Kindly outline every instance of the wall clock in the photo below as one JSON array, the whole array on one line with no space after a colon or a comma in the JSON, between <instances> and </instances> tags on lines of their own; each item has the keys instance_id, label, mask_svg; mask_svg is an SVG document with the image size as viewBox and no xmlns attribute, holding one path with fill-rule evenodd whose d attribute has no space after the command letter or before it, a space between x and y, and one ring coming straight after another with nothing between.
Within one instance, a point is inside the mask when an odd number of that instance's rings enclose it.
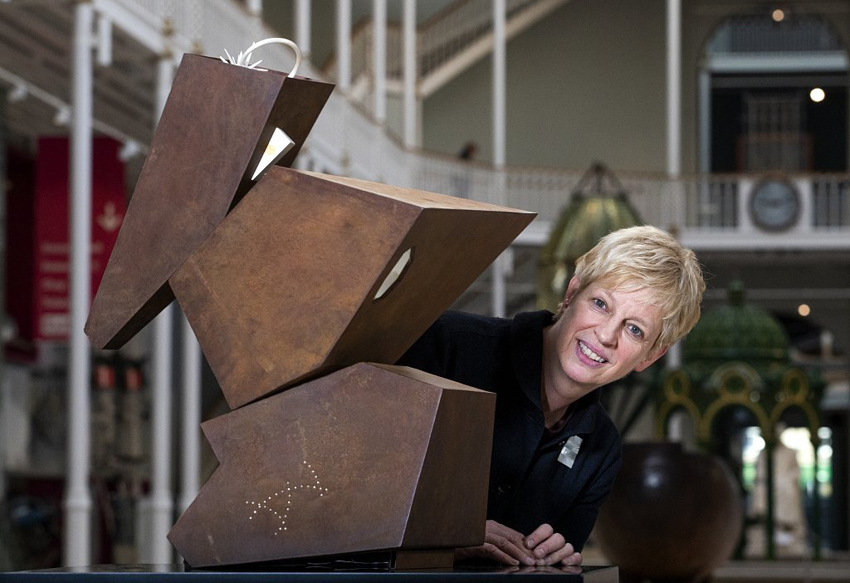
<instances>
[{"instance_id":1,"label":"wall clock","mask_svg":"<svg viewBox=\"0 0 850 583\"><path fill-rule=\"evenodd\" d=\"M787 180L776 178L770 178L758 182L751 191L749 201L749 210L752 221L759 228L770 231L781 231L792 227L798 220L800 208L800 197L795 187Z\"/></svg>"}]
</instances>

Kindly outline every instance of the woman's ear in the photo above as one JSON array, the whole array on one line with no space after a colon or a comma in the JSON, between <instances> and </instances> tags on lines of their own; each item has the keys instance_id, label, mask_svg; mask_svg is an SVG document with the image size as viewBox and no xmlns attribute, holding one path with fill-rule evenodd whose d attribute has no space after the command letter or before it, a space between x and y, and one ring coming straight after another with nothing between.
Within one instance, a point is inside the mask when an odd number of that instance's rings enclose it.
<instances>
[{"instance_id":1,"label":"woman's ear","mask_svg":"<svg viewBox=\"0 0 850 583\"><path fill-rule=\"evenodd\" d=\"M639 372L644 370L659 359L667 352L668 348L669 347L665 346L661 348L656 350L649 354L647 358L645 359L635 367L634 371Z\"/></svg>"},{"instance_id":2,"label":"woman's ear","mask_svg":"<svg viewBox=\"0 0 850 583\"><path fill-rule=\"evenodd\" d=\"M567 287L563 301L564 308L568 307L571 301L575 296L578 292L580 288L580 278L573 276L570 280Z\"/></svg>"}]
</instances>

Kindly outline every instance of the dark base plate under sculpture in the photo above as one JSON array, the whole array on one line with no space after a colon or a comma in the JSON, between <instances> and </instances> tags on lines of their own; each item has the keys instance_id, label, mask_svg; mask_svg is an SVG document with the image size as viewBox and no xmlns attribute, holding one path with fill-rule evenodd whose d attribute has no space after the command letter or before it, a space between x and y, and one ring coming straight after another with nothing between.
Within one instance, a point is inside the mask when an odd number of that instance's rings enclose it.
<instances>
[{"instance_id":1,"label":"dark base plate under sculpture","mask_svg":"<svg viewBox=\"0 0 850 583\"><path fill-rule=\"evenodd\" d=\"M445 581L455 583L478 583L508 576L511 583L522 583L530 581L546 581L566 583L618 583L618 567L605 566L601 567L588 566L569 571L550 568L522 568L493 565L457 566L448 570L425 570L413 571L351 566L330 568L322 565L309 569L266 572L191 570L181 565L95 565L76 569L69 568L7 573L0 574L0 579L14 583L74 583L78 582L113 583L130 583L143 580L159 583L232 583L336 583L340 581L347 583L371 583L375 581L403 581L407 583L433 583L437 581Z\"/></svg>"}]
</instances>

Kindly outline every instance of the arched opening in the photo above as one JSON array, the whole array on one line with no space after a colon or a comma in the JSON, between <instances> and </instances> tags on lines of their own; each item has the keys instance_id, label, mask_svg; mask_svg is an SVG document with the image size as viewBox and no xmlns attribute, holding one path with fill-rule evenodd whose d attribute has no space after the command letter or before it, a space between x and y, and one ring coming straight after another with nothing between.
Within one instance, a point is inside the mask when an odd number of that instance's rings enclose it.
<instances>
[{"instance_id":1,"label":"arched opening","mask_svg":"<svg viewBox=\"0 0 850 583\"><path fill-rule=\"evenodd\" d=\"M700 171L705 172L840 172L848 169L848 52L829 21L821 15L765 10L755 14L730 16L718 26L706 44L698 85Z\"/></svg>"},{"instance_id":2,"label":"arched opening","mask_svg":"<svg viewBox=\"0 0 850 583\"><path fill-rule=\"evenodd\" d=\"M672 409L666 421L665 429L665 433L667 440L679 443L687 450L696 450L698 442L697 427L695 420L689 411L684 406L679 406Z\"/></svg>"},{"instance_id":3,"label":"arched opening","mask_svg":"<svg viewBox=\"0 0 850 583\"><path fill-rule=\"evenodd\" d=\"M766 552L768 531L773 534L772 551L779 558L802 558L812 556L816 544L828 549L836 547L838 542L833 535L837 501L834 496L833 469L833 432L827 425L812 429L810 416L797 405L791 405L783 410L772 430L773 440L766 440L762 428L755 424L748 426L739 425L741 432L742 483L746 499L746 529L740 555L751 558L763 558ZM767 477L772 467L773 480ZM729 424L719 421L719 427ZM772 511L768 508L772 497Z\"/></svg>"},{"instance_id":4,"label":"arched opening","mask_svg":"<svg viewBox=\"0 0 850 583\"><path fill-rule=\"evenodd\" d=\"M711 421L711 434L712 452L724 460L735 477L740 487L741 504L744 511L744 515L748 517L752 499L755 461L764 444L760 437L760 426L758 417L753 410L742 404L731 404L720 409ZM745 520L744 528L735 553L736 557L741 558L747 545L747 524Z\"/></svg>"}]
</instances>

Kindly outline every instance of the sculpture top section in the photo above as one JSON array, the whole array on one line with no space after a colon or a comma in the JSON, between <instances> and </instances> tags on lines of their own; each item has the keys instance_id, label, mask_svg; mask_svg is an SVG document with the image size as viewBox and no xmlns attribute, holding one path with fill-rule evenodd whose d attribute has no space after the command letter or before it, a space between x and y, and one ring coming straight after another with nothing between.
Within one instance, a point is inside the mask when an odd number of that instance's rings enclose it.
<instances>
[{"instance_id":1,"label":"sculpture top section","mask_svg":"<svg viewBox=\"0 0 850 583\"><path fill-rule=\"evenodd\" d=\"M110 260L92 306L85 332L98 348L120 348L174 299L168 280L253 185L263 155L276 132L282 132L294 143L276 163L282 166L291 165L333 89L333 85L275 71L229 65L216 59L187 54L181 62Z\"/></svg>"}]
</instances>

